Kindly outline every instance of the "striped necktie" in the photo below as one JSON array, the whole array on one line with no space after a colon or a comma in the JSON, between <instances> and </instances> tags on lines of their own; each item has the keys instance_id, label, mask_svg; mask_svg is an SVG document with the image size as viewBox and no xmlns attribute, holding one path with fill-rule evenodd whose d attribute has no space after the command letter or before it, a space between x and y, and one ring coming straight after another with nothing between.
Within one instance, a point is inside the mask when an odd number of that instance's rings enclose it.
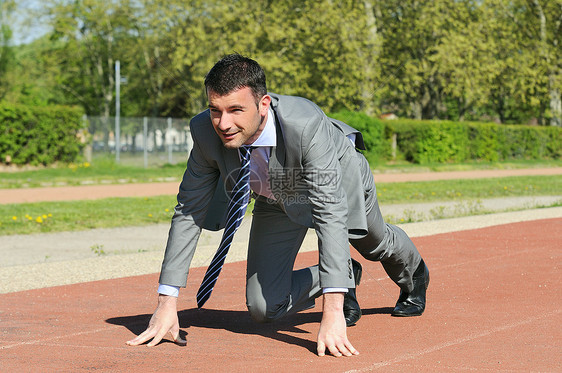
<instances>
[{"instance_id":1,"label":"striped necktie","mask_svg":"<svg viewBox=\"0 0 562 373\"><path fill-rule=\"evenodd\" d=\"M209 298L222 268L234 235L240 225L245 213L249 200L250 188L249 184L250 174L250 156L253 148L246 146L241 146L239 150L241 161L241 168L231 195L228 207L225 227L219 247L206 272L196 296L198 308L201 308Z\"/></svg>"}]
</instances>

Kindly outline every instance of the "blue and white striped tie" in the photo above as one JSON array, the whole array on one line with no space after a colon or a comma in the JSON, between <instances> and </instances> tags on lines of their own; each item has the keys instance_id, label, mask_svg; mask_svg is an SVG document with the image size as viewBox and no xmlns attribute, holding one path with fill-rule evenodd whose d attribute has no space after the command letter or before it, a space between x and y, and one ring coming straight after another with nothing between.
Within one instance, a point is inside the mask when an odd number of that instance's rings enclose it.
<instances>
[{"instance_id":1,"label":"blue and white striped tie","mask_svg":"<svg viewBox=\"0 0 562 373\"><path fill-rule=\"evenodd\" d=\"M250 175L250 157L252 148L248 146L243 146L239 148L241 160L241 168L229 202L226 223L220 245L206 272L196 296L198 308L201 308L209 298L222 268L227 254L232 242L235 233L240 225L243 218L249 201L250 189L249 183Z\"/></svg>"}]
</instances>

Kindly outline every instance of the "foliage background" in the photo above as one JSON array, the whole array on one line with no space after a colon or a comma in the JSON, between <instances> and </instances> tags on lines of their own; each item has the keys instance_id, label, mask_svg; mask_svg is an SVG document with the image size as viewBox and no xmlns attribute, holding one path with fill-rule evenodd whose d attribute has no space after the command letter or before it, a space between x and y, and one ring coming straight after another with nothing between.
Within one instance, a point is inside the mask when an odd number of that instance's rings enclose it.
<instances>
[{"instance_id":1,"label":"foliage background","mask_svg":"<svg viewBox=\"0 0 562 373\"><path fill-rule=\"evenodd\" d=\"M75 160L87 138L82 117L83 109L76 107L62 107L58 106L36 107L26 105L0 104L0 154L3 158L0 163L10 163L18 165L48 165L58 162L71 162Z\"/></svg>"},{"instance_id":2,"label":"foliage background","mask_svg":"<svg viewBox=\"0 0 562 373\"><path fill-rule=\"evenodd\" d=\"M330 115L335 118L343 121L362 132L366 147L365 155L372 166L398 159L417 164L425 164L460 163L477 161L490 162L526 159L542 160L549 159L555 160L562 158L562 128L550 126L502 125L491 123L401 119L397 120L382 120L356 112L342 111ZM393 138L395 138L395 150L393 151Z\"/></svg>"},{"instance_id":3,"label":"foliage background","mask_svg":"<svg viewBox=\"0 0 562 373\"><path fill-rule=\"evenodd\" d=\"M115 98L114 64L119 59L126 81L121 90L122 116L158 116L189 117L207 106L202 85L204 74L221 55L236 51L258 60L266 70L270 90L283 94L301 95L315 101L326 111L361 111L370 115L391 112L403 118L424 119L479 120L518 124L531 122L546 125L561 125L562 50L561 46L562 0L313 0L216 0L212 1L146 0L43 0L39 9L18 9L13 0L0 0L0 98L7 102L37 105L79 105L89 115L114 116ZM28 44L14 46L10 41L15 14L26 16L31 24L39 22L49 25L51 32Z\"/></svg>"}]
</instances>

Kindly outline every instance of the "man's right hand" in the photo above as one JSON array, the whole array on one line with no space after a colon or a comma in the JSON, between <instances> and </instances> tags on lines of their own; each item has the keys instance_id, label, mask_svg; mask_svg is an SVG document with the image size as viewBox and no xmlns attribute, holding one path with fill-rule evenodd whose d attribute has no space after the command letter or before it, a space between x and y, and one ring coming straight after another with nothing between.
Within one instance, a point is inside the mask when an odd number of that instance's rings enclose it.
<instances>
[{"instance_id":1,"label":"man's right hand","mask_svg":"<svg viewBox=\"0 0 562 373\"><path fill-rule=\"evenodd\" d=\"M144 332L133 339L126 342L127 345L135 346L142 344L151 339L153 340L146 345L151 346L156 346L169 331L172 338L175 343L179 345L186 345L187 342L180 337L179 332L179 322L177 314L177 298L175 297L160 294L158 298L158 305L150 320L148 327Z\"/></svg>"}]
</instances>

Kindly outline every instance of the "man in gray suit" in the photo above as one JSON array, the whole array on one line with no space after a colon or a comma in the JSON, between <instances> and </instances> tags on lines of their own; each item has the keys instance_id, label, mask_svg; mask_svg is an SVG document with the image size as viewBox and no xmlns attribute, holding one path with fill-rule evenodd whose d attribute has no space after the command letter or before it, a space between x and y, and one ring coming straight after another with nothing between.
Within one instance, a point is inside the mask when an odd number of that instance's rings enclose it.
<instances>
[{"instance_id":1,"label":"man in gray suit","mask_svg":"<svg viewBox=\"0 0 562 373\"><path fill-rule=\"evenodd\" d=\"M361 275L361 265L350 257L349 243L367 260L380 261L388 275L402 290L392 314L396 316L418 316L424 312L426 288L429 282L429 272L416 248L404 231L383 221L378 205L373 177L369 165L358 149L364 149L361 133L343 123L329 118L313 103L304 98L267 94L265 74L257 62L234 53L223 58L210 70L205 79L209 108L192 119L190 125L194 144L179 191L161 272L158 305L146 331L127 343L137 345L152 339L148 346L156 345L169 331L176 343L186 343L180 338L177 311L178 288L186 286L188 270L202 228L216 230L224 227L225 212L228 201L227 192L232 190L241 165L239 148L244 145L252 145L250 186L256 197L248 249L246 296L248 311L257 322L270 322L288 314L313 307L315 297L323 296L323 311L318 334L317 351L321 357L327 351L335 356L359 354L347 338L346 327L353 325L362 317L355 290ZM319 265L295 271L292 267L308 228L313 228L318 236Z\"/></svg>"}]
</instances>

